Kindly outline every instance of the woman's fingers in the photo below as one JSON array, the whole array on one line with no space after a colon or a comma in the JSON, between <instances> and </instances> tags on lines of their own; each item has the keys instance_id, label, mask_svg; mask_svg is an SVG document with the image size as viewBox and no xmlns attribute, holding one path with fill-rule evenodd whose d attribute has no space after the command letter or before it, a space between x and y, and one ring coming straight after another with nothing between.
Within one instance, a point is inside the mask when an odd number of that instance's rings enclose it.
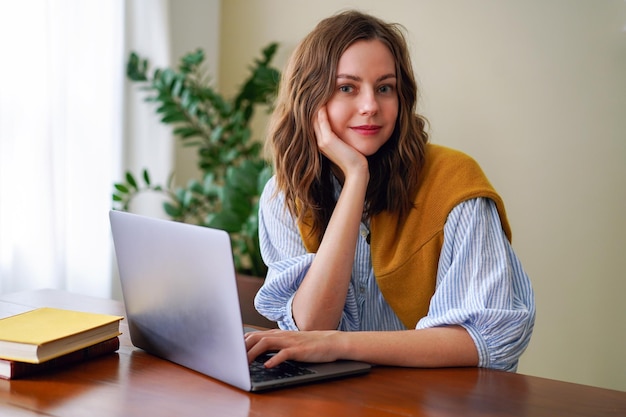
<instances>
[{"instance_id":1,"label":"woman's fingers","mask_svg":"<svg viewBox=\"0 0 626 417\"><path fill-rule=\"evenodd\" d=\"M288 332L272 330L271 331L255 332L249 333L245 335L248 359L249 363L260 355L269 351L273 352L277 352L268 360L264 363L268 367L273 367L290 358L288 349L289 345L289 333L295 333L293 332Z\"/></svg>"},{"instance_id":2,"label":"woman's fingers","mask_svg":"<svg viewBox=\"0 0 626 417\"><path fill-rule=\"evenodd\" d=\"M340 168L344 175L348 175L348 171L355 169L362 173L363 169L367 170L367 159L354 148L345 142L332 130L328 116L326 107L323 106L319 109L313 124L318 147L321 152L337 166Z\"/></svg>"},{"instance_id":3,"label":"woman's fingers","mask_svg":"<svg viewBox=\"0 0 626 417\"><path fill-rule=\"evenodd\" d=\"M270 330L266 331L249 332L245 336L245 340L248 358L249 363L257 357L262 354L272 349L270 346L271 341L268 337L270 333L279 332L276 330Z\"/></svg>"},{"instance_id":4,"label":"woman's fingers","mask_svg":"<svg viewBox=\"0 0 626 417\"><path fill-rule=\"evenodd\" d=\"M325 362L335 360L334 355L329 347L333 344L329 338L338 333L333 331L323 332L309 332L270 330L257 332L248 333L245 337L248 354L248 360L251 361L260 355L268 351L277 352L266 363L266 367L273 367L286 360L293 360L313 362Z\"/></svg>"},{"instance_id":5,"label":"woman's fingers","mask_svg":"<svg viewBox=\"0 0 626 417\"><path fill-rule=\"evenodd\" d=\"M316 119L314 122L314 129L316 136L318 146L322 152L329 147L333 140L340 140L334 133L331 128L328 119L325 105L318 110Z\"/></svg>"}]
</instances>

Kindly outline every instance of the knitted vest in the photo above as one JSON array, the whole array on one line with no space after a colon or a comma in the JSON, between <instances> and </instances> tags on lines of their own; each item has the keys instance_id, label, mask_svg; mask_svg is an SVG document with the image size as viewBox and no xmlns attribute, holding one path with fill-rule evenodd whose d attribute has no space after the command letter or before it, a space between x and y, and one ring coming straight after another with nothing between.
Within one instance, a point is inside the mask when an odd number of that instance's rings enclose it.
<instances>
[{"instance_id":1,"label":"knitted vest","mask_svg":"<svg viewBox=\"0 0 626 417\"><path fill-rule=\"evenodd\" d=\"M496 204L503 229L508 239L511 240L511 232L502 200L490 183L479 166L472 158L461 152L437 145L429 144L426 150L425 162L420 175L418 190L414 200L414 205L404 222L400 225L397 215L385 211L373 216L370 223L371 260L377 283L385 299L403 323L409 329L414 328L419 320L427 314L431 299L435 291L438 263L444 239L443 231L448 215L453 208L462 202L477 197L491 198ZM319 243L312 235L310 226L303 222L299 226L301 236L308 251L313 253L317 251Z\"/></svg>"}]
</instances>

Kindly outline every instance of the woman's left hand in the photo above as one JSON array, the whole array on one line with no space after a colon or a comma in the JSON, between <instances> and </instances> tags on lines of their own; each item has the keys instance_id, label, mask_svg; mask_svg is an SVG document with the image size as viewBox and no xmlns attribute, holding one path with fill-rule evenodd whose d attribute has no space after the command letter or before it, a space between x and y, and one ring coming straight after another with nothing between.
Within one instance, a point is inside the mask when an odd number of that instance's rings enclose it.
<instances>
[{"instance_id":1,"label":"woman's left hand","mask_svg":"<svg viewBox=\"0 0 626 417\"><path fill-rule=\"evenodd\" d=\"M250 332L245 335L245 339L248 356L248 360L252 361L258 356L266 352L277 352L264 364L269 368L273 367L287 360L293 360L307 362L331 362L337 360L338 344L338 340L340 337L340 332L336 331L295 331L269 330L267 331L258 331Z\"/></svg>"}]
</instances>

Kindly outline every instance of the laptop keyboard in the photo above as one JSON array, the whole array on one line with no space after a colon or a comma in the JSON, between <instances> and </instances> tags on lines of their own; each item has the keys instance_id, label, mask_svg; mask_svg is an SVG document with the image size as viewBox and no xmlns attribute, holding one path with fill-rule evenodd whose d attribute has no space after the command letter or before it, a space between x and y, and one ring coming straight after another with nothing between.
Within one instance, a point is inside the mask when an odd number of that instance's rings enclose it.
<instances>
[{"instance_id":1,"label":"laptop keyboard","mask_svg":"<svg viewBox=\"0 0 626 417\"><path fill-rule=\"evenodd\" d=\"M256 358L249 366L252 382L261 382L287 378L297 376L299 376L316 373L314 371L298 364L293 362L284 362L270 369L264 367L264 362L270 358L271 354L263 354Z\"/></svg>"}]
</instances>

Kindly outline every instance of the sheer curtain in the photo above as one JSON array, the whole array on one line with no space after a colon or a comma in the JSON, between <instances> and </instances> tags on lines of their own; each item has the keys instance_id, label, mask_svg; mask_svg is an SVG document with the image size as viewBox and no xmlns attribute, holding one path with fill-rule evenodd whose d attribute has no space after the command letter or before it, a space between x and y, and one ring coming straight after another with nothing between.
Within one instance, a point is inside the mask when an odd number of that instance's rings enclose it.
<instances>
[{"instance_id":1,"label":"sheer curtain","mask_svg":"<svg viewBox=\"0 0 626 417\"><path fill-rule=\"evenodd\" d=\"M125 46L125 21L128 4L122 0L96 2L79 0L24 0L0 3L0 159L0 293L27 289L56 288L97 296L111 296L116 286L111 262L113 258L107 212L111 206L112 183L120 178L124 169L134 164L141 152L136 146L128 158L124 137L124 115L132 104L124 100L124 68L126 52L132 45ZM127 2L140 7L160 10L167 17L167 2L135 1ZM157 151L158 156L167 154L168 142L164 151ZM168 22L166 18L158 21L158 25ZM169 172L170 166L161 167Z\"/></svg>"},{"instance_id":2,"label":"sheer curtain","mask_svg":"<svg viewBox=\"0 0 626 417\"><path fill-rule=\"evenodd\" d=\"M145 102L146 94L138 84L131 84L127 80L125 93L124 129L123 164L124 168L133 171L139 179L142 169L148 168L155 183L165 184L172 170L174 142L170 127L161 123L155 110L157 104ZM128 0L126 6L125 59L132 50L150 61L150 71L157 67L171 66L169 0ZM154 217L164 217L160 195L140 195L131 206L131 211ZM183 0L183 4L189 0Z\"/></svg>"}]
</instances>

